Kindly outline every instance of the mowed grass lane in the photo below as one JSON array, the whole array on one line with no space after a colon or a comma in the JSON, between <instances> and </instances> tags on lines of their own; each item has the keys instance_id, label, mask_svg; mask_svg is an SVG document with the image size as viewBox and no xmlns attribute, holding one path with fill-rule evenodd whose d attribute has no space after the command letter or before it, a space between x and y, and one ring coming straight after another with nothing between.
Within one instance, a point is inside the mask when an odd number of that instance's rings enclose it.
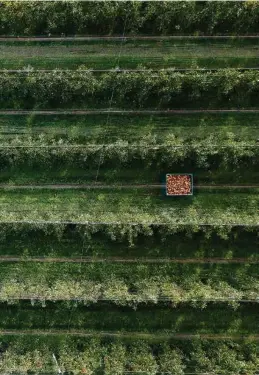
<instances>
[{"instance_id":1,"label":"mowed grass lane","mask_svg":"<svg viewBox=\"0 0 259 375\"><path fill-rule=\"evenodd\" d=\"M78 41L79 40L58 42L48 41L0 41L0 69L21 69L30 66L36 69L75 69L81 66L96 69L113 69L117 67L124 69L133 69L145 67L156 69L167 68L224 68L228 67L237 68L250 68L259 67L259 47L257 39L252 40L235 38L229 40L215 39L178 39L138 40L137 37L133 39L117 40L98 40Z\"/></svg>"},{"instance_id":2,"label":"mowed grass lane","mask_svg":"<svg viewBox=\"0 0 259 375\"><path fill-rule=\"evenodd\" d=\"M0 330L17 329L66 330L79 330L83 332L94 333L102 332L119 333L133 332L165 334L170 335L174 333L205 334L218 334L222 333L231 334L259 334L259 320L256 304L242 304L236 311L223 305L215 305L211 304L202 310L186 305L181 305L176 309L165 306L141 305L136 311L130 307L121 307L106 303L85 307L80 305L75 309L73 306L69 307L63 303L54 303L48 302L44 310L39 303L32 307L31 302L20 302L20 305L8 305L4 303L0 304Z\"/></svg>"},{"instance_id":3,"label":"mowed grass lane","mask_svg":"<svg viewBox=\"0 0 259 375\"><path fill-rule=\"evenodd\" d=\"M178 232L174 233L174 226L169 234L171 226L149 228L148 233L138 232L134 236L134 227L127 226L127 231L119 236L117 230L113 237L107 226L101 226L92 230L87 226L75 226L71 225L50 227L46 226L35 227L30 225L21 225L13 228L4 224L0 226L2 235L0 239L0 257L10 257L17 257L24 262L29 258L42 257L42 261L69 259L79 261L86 258L93 262L112 262L117 259L126 263L130 259L136 262L163 260L186 259L193 259L197 261L204 258L216 259L224 258L228 261L242 258L252 262L259 259L258 248L259 244L258 227L251 228L241 227L232 228L232 230L224 229L218 235L216 230L209 232L201 228L193 232L191 227L183 228Z\"/></svg>"},{"instance_id":4,"label":"mowed grass lane","mask_svg":"<svg viewBox=\"0 0 259 375\"><path fill-rule=\"evenodd\" d=\"M212 190L202 191L193 196L181 197L167 197L162 189L158 191L147 189L143 190L136 189L110 189L104 190L100 189L76 190L60 190L55 192L47 189L35 191L14 190L2 191L0 199L0 222L19 221L36 221L43 222L50 221L108 223L138 223L149 224L153 223L190 224L237 224L244 224L255 225L259 223L258 201L259 203L258 188L247 192L226 190Z\"/></svg>"},{"instance_id":5,"label":"mowed grass lane","mask_svg":"<svg viewBox=\"0 0 259 375\"><path fill-rule=\"evenodd\" d=\"M144 137L155 139L158 143L163 143L167 137L173 135L182 139L189 140L203 139L211 134L222 139L231 133L238 139L245 141L253 141L259 137L259 118L257 113L222 113L209 114L204 113L163 115L133 114L105 114L83 115L33 115L0 115L0 144L4 144L10 142L11 140L18 139L26 144L27 138L38 139L41 135L45 140L52 139L58 140L63 139L69 141L71 144L76 143L84 144L92 142L109 143L121 140L127 141L132 144Z\"/></svg>"},{"instance_id":6,"label":"mowed grass lane","mask_svg":"<svg viewBox=\"0 0 259 375\"><path fill-rule=\"evenodd\" d=\"M75 183L79 184L95 182L98 170L98 183L103 184L136 184L147 183L158 184L164 181L166 173L194 173L195 185L208 184L256 184L258 180L257 164L254 157L249 156L249 151L256 153L259 134L258 114L228 113L202 114L196 113L179 115L116 114L74 115L0 115L0 157L1 172L0 183L21 184ZM209 164L197 156L212 146L220 150L213 157L213 148L209 152L212 156L208 158ZM238 162L234 162L236 152L242 152L246 146L248 156ZM192 152L188 153L190 146L195 147L199 146L199 142L203 142L195 158ZM223 157L225 144L230 148L229 157ZM175 150L179 155L179 160L174 155Z\"/></svg>"}]
</instances>

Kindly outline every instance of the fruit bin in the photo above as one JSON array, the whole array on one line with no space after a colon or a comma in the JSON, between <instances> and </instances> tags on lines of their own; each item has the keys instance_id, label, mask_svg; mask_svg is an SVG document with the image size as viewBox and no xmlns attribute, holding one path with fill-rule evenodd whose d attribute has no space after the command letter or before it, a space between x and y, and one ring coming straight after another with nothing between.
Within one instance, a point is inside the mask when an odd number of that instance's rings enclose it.
<instances>
[{"instance_id":1,"label":"fruit bin","mask_svg":"<svg viewBox=\"0 0 259 375\"><path fill-rule=\"evenodd\" d=\"M186 196L193 195L193 175L191 174L167 174L166 177L166 195L169 196Z\"/></svg>"}]
</instances>

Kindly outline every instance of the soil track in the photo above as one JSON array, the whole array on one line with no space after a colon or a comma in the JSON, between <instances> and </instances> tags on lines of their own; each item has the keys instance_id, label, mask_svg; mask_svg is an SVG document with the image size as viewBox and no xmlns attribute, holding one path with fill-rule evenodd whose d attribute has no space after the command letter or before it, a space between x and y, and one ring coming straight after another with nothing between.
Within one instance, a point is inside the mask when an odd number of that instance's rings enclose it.
<instances>
[{"instance_id":1,"label":"soil track","mask_svg":"<svg viewBox=\"0 0 259 375\"><path fill-rule=\"evenodd\" d=\"M128 332L106 332L100 331L84 332L76 330L71 329L67 330L30 330L32 329L24 330L16 330L1 330L0 335L65 335L69 335L85 337L95 336L104 337L138 338L160 340L172 338L174 339L187 340L199 339L206 340L241 340L248 339L254 341L259 341L259 334L244 335L232 334L186 334L174 333L164 334L154 333Z\"/></svg>"},{"instance_id":2,"label":"soil track","mask_svg":"<svg viewBox=\"0 0 259 375\"><path fill-rule=\"evenodd\" d=\"M194 109L190 110L186 109L179 109L157 110L120 110L116 109L84 110L75 109L65 110L0 110L0 115L85 115L110 114L133 115L164 115L185 114L208 113L208 114L225 113L259 113L259 108L249 109L241 109L235 108L237 109Z\"/></svg>"},{"instance_id":3,"label":"soil track","mask_svg":"<svg viewBox=\"0 0 259 375\"><path fill-rule=\"evenodd\" d=\"M163 40L192 39L196 40L203 39L213 39L211 40L220 39L232 39L230 40L239 39L259 39L259 35L197 35L191 35L157 36L144 35L140 36L129 35L121 36L112 36L106 35L102 36L94 35L90 35L58 36L35 36L31 37L25 36L18 37L12 36L6 36L2 35L0 38L0 42L6 42L10 41L14 42L37 41L43 42L45 41L49 41L53 42L58 41L64 42L69 41L79 41L110 40L118 41L125 40Z\"/></svg>"},{"instance_id":4,"label":"soil track","mask_svg":"<svg viewBox=\"0 0 259 375\"><path fill-rule=\"evenodd\" d=\"M58 263L104 263L108 262L119 263L180 263L178 264L195 263L201 264L208 263L220 264L243 263L252 263L259 264L259 258L255 259L243 258L233 258L229 259L223 258L188 258L184 259L180 258L132 258L108 257L104 258L92 257L58 257L26 257L4 256L0 256L0 262L32 262L49 263L53 262Z\"/></svg>"},{"instance_id":5,"label":"soil track","mask_svg":"<svg viewBox=\"0 0 259 375\"><path fill-rule=\"evenodd\" d=\"M24 69L14 70L8 69L0 70L0 73L5 73L14 74L19 73L23 74L40 73L53 73L54 70L58 70L58 72L69 72L80 73L84 72L101 73L127 73L156 72L166 71L167 72L190 72L194 71L203 72L215 72L226 69L225 67L213 68L181 68L174 67L170 68L163 68L157 69L159 68L135 69L119 69L113 68L115 69L98 69L90 68L86 70L69 69L63 68L64 69L59 68L47 69L35 69L28 71ZM252 70L258 71L259 67L232 67L227 70L240 71L254 71Z\"/></svg>"},{"instance_id":6,"label":"soil track","mask_svg":"<svg viewBox=\"0 0 259 375\"><path fill-rule=\"evenodd\" d=\"M165 222L153 222L145 221L141 222L113 221L106 222L104 221L100 222L86 221L80 221L74 220L76 221L66 220L1 220L0 224L18 224L49 225L47 224L54 225L83 225L81 226L90 225L92 226L95 225L97 226L102 225L108 226L113 225L121 225L138 226L145 225L161 227L161 226L176 227L184 225L185 226L193 226L193 223L187 222L179 222L175 223ZM223 228L225 227L230 228L234 227L255 228L259 228L259 223L248 224L233 222L227 224L225 223L221 224L217 223L207 223L201 222L194 225L201 227L212 227Z\"/></svg>"},{"instance_id":7,"label":"soil track","mask_svg":"<svg viewBox=\"0 0 259 375\"><path fill-rule=\"evenodd\" d=\"M97 184L91 183L93 184L55 184L19 185L0 184L0 189L20 190L35 189L43 189L58 190L81 189L101 189L105 190L114 189L165 189L167 185L163 184L145 184L113 185L106 185L95 183ZM208 185L195 185L193 189L254 189L259 188L259 184L247 185Z\"/></svg>"}]
</instances>

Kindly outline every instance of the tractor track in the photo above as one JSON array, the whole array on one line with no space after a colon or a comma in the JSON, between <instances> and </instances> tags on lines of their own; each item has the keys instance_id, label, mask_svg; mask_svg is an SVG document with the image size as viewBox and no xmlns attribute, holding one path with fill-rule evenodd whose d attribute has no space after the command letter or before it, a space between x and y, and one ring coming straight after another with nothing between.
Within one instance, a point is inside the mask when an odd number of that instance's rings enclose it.
<instances>
[{"instance_id":1,"label":"tractor track","mask_svg":"<svg viewBox=\"0 0 259 375\"><path fill-rule=\"evenodd\" d=\"M12 190L43 189L58 190L81 189L101 189L105 190L114 189L165 189L167 184L140 184L118 185L110 185L98 184L91 183L93 184L47 184L25 185L18 185L0 184L0 189ZM196 185L192 188L197 189L254 189L259 188L259 184L247 185L236 185L238 184L232 185L208 185Z\"/></svg>"},{"instance_id":2,"label":"tractor track","mask_svg":"<svg viewBox=\"0 0 259 375\"><path fill-rule=\"evenodd\" d=\"M0 42L9 42L7 41L16 42L28 42L33 41L48 42L48 41L52 42L59 41L63 42L84 41L95 41L102 40L107 41L136 40L152 40L156 41L163 40L174 40L185 39L189 40L194 39L194 40L205 39L209 39L213 40L220 39L229 39L233 40L238 39L259 39L259 34L257 35L172 35L168 36L142 35L143 36L135 35L114 36L106 35L101 36L95 35L90 35L50 36L3 36L5 35L0 36Z\"/></svg>"},{"instance_id":3,"label":"tractor track","mask_svg":"<svg viewBox=\"0 0 259 375\"><path fill-rule=\"evenodd\" d=\"M190 340L196 339L209 340L241 340L248 339L254 341L259 341L259 334L253 334L249 335L245 334L202 334L168 333L164 334L154 333L128 332L114 332L96 331L92 331L85 332L81 330L75 330L71 329L65 330L39 330L35 329L21 330L9 329L7 330L0 330L0 335L16 335L14 336L23 335L63 335L87 337L95 336L100 337L114 337L129 338L136 337L134 338L153 339L166 339L173 338L171 339Z\"/></svg>"},{"instance_id":4,"label":"tractor track","mask_svg":"<svg viewBox=\"0 0 259 375\"><path fill-rule=\"evenodd\" d=\"M84 110L77 109L63 110L14 110L10 109L4 110L0 110L0 115L89 115L108 114L131 115L165 115L186 114L190 115L191 114L208 113L206 114L227 113L259 113L259 108L249 109L242 109L236 108L234 109L194 109L190 110L186 109L179 109L157 110L129 110L107 109L102 109L98 110L94 109Z\"/></svg>"},{"instance_id":5,"label":"tractor track","mask_svg":"<svg viewBox=\"0 0 259 375\"><path fill-rule=\"evenodd\" d=\"M131 69L122 68L118 69L117 68L109 69L99 69L91 68L84 70L60 68L46 69L34 69L30 70L22 69L0 69L0 73L14 74L19 73L23 74L42 73L52 73L55 71L62 72L70 72L77 73L81 74L82 72L101 73L137 73L146 72L155 73L163 71L164 72L190 72L194 71L201 72L217 72L221 70L227 70L225 69L236 71L258 71L259 67L235 67L227 68L223 67L215 68L179 68L175 67L169 68L162 68Z\"/></svg>"},{"instance_id":6,"label":"tractor track","mask_svg":"<svg viewBox=\"0 0 259 375\"><path fill-rule=\"evenodd\" d=\"M92 257L51 257L43 256L39 257L34 257L26 256L28 257L5 256L0 256L0 262L25 262L54 263L175 263L184 264L191 263L204 264L208 263L219 264L227 264L238 263L236 264L248 263L259 264L259 259L239 258L210 258L206 257L202 258L188 258L184 259L180 258L133 258L109 257L104 258Z\"/></svg>"}]
</instances>

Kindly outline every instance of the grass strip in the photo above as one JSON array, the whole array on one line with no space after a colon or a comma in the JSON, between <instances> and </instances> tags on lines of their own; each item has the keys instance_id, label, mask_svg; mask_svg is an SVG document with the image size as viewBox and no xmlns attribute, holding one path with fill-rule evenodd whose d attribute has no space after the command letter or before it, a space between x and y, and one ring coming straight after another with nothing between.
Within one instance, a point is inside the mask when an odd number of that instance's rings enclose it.
<instances>
[{"instance_id":1,"label":"grass strip","mask_svg":"<svg viewBox=\"0 0 259 375\"><path fill-rule=\"evenodd\" d=\"M253 304L243 304L236 310L229 309L226 315L226 306L218 305L208 305L205 309L201 310L182 305L175 309L168 307L149 305L139 307L136 311L128 307L119 307L105 303L86 307L68 307L64 304L60 303L50 303L43 310L42 306L32 306L28 303L24 302L17 305L12 305L1 304L0 309L0 315L1 319L0 330L6 330L13 329L22 330L26 329L43 330L74 330L91 333L105 332L122 333L138 332L147 334L156 333L157 335L164 334L170 335L175 333L194 334L208 334L247 335L259 333L258 322L257 306Z\"/></svg>"},{"instance_id":2,"label":"grass strip","mask_svg":"<svg viewBox=\"0 0 259 375\"><path fill-rule=\"evenodd\" d=\"M29 257L46 257L50 258L61 257L77 257L81 259L82 255L96 259L114 257L125 259L136 258L141 262L141 258L157 259L161 258L165 259L176 258L180 259L191 258L223 258L228 259L245 258L250 261L258 261L258 247L259 243L258 228L254 227L249 228L243 227L230 228L225 227L214 228L206 227L202 228L194 226L182 227L168 226L164 227L120 226L96 226L86 225L82 226L70 225L46 225L36 226L32 224L9 225L0 224L0 256L22 256L25 261Z\"/></svg>"},{"instance_id":3,"label":"grass strip","mask_svg":"<svg viewBox=\"0 0 259 375\"><path fill-rule=\"evenodd\" d=\"M22 69L29 66L38 69L76 69L81 66L96 69L110 69L118 67L129 69L135 69L142 66L155 69L168 68L223 68L227 67L238 68L259 67L258 46L254 40L244 39L233 40L187 39L182 38L177 40L168 39L154 40L138 40L137 38L133 40L110 40L102 41L98 40L62 42L37 42L11 42L5 41L0 42L0 69Z\"/></svg>"},{"instance_id":4,"label":"grass strip","mask_svg":"<svg viewBox=\"0 0 259 375\"><path fill-rule=\"evenodd\" d=\"M185 139L189 141L194 139L201 140L208 136L208 133L213 133L215 137L227 138L228 133L232 133L236 139L244 141L252 141L259 138L259 124L258 115L254 113L233 113L229 114L225 113L205 114L200 113L175 115L159 115L137 114L128 115L122 114L100 114L80 116L70 115L22 115L18 116L6 115L0 115L0 143L3 144L14 138L26 144L29 136L32 139L56 140L57 141L62 140L80 144L100 142L112 143L118 140L126 140L131 144L144 137L155 137L156 141L163 142L169 136L173 135L177 138Z\"/></svg>"},{"instance_id":5,"label":"grass strip","mask_svg":"<svg viewBox=\"0 0 259 375\"><path fill-rule=\"evenodd\" d=\"M44 191L34 190L29 192L14 190L2 192L0 199L0 221L4 222L13 221L68 221L72 223L77 221L103 223L130 223L135 222L140 224L157 223L185 224L190 223L198 225L202 223L213 224L258 224L258 212L257 208L258 195L256 189L250 193L243 193L235 190L235 194L220 190L202 191L191 197L182 197L178 199L167 198L163 193L152 190L141 191L137 189L105 190L95 190L86 191L74 190Z\"/></svg>"}]
</instances>

